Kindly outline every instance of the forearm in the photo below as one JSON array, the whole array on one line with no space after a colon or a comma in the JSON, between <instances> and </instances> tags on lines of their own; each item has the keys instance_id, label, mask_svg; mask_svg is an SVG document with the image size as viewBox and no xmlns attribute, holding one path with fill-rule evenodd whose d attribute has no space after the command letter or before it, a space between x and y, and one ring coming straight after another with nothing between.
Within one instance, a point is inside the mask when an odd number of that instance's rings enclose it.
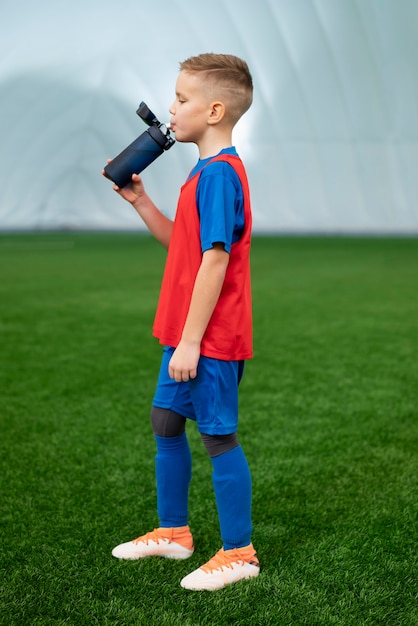
<instances>
[{"instance_id":1,"label":"forearm","mask_svg":"<svg viewBox=\"0 0 418 626\"><path fill-rule=\"evenodd\" d=\"M203 337L220 295L222 288L229 259L229 255L224 251L223 247L216 247L204 253L201 265L197 274L188 313L182 335L182 341L200 346Z\"/></svg>"},{"instance_id":2,"label":"forearm","mask_svg":"<svg viewBox=\"0 0 418 626\"><path fill-rule=\"evenodd\" d=\"M215 244L214 248L205 252L195 281L188 313L180 341L169 363L169 375L177 381L187 381L197 376L197 368L200 357L201 342L220 295L230 257L221 244Z\"/></svg>"},{"instance_id":3,"label":"forearm","mask_svg":"<svg viewBox=\"0 0 418 626\"><path fill-rule=\"evenodd\" d=\"M168 248L171 236L173 225L173 221L167 217L160 211L149 197L145 193L142 197L132 202L132 205L151 233L165 248Z\"/></svg>"},{"instance_id":4,"label":"forearm","mask_svg":"<svg viewBox=\"0 0 418 626\"><path fill-rule=\"evenodd\" d=\"M114 185L113 188L121 197L132 205L151 233L164 247L168 248L171 236L173 226L173 222L161 212L146 193L144 187L141 177L137 174L133 174L131 183L123 188ZM103 175L106 175L103 169Z\"/></svg>"}]
</instances>

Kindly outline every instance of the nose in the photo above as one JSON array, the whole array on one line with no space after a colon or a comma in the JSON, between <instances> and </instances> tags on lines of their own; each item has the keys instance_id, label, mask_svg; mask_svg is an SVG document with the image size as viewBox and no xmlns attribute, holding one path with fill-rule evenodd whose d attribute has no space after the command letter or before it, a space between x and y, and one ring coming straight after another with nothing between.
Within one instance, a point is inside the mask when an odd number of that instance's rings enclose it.
<instances>
[{"instance_id":1,"label":"nose","mask_svg":"<svg viewBox=\"0 0 418 626\"><path fill-rule=\"evenodd\" d=\"M174 107L175 103L174 101L169 108L169 110L168 108L170 114L173 115L174 115L175 111Z\"/></svg>"}]
</instances>

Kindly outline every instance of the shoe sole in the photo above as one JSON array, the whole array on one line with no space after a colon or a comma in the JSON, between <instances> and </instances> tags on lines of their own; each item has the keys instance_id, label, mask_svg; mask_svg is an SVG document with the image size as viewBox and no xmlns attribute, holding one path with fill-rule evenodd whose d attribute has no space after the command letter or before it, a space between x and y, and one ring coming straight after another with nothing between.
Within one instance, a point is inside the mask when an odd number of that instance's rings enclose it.
<instances>
[{"instance_id":1,"label":"shoe sole","mask_svg":"<svg viewBox=\"0 0 418 626\"><path fill-rule=\"evenodd\" d=\"M219 590L230 584L258 576L260 571L259 567L247 563L244 567L236 568L225 568L223 571L210 574L205 573L203 570L199 569L182 579L180 583L181 587L188 590L201 591L212 591Z\"/></svg>"},{"instance_id":2,"label":"shoe sole","mask_svg":"<svg viewBox=\"0 0 418 626\"><path fill-rule=\"evenodd\" d=\"M126 549L117 549L123 546L118 546L112 550L112 556L121 560L138 560L142 558L153 557L160 557L178 560L184 560L191 557L194 551L183 547L176 543L176 547L171 543L171 548L167 546L163 549L158 545L151 546L148 544L144 550L144 548L135 550L132 545L132 543L122 544Z\"/></svg>"}]
</instances>

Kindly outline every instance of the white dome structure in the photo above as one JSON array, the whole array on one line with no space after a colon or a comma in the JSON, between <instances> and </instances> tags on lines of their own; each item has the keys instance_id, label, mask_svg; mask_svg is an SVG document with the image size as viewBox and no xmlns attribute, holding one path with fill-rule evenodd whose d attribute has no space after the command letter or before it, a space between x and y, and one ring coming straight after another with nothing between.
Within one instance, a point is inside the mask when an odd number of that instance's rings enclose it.
<instances>
[{"instance_id":1,"label":"white dome structure","mask_svg":"<svg viewBox=\"0 0 418 626\"><path fill-rule=\"evenodd\" d=\"M173 99L179 61L202 52L232 53L247 59L255 84L254 105L236 127L235 144L246 165L252 192L255 232L418 234L418 41L416 34L418 3L414 0L215 0L206 6L193 0L125 0L119 4L105 0L42 1L3 0L0 9L0 230L63 229L143 229L143 225L131 207L112 192L111 183L101 176L101 167L147 128L134 112L143 99L162 121L169 119L168 108ZM179 188L198 157L195 146L177 144L142 174L148 193L167 214L174 215Z\"/></svg>"}]
</instances>

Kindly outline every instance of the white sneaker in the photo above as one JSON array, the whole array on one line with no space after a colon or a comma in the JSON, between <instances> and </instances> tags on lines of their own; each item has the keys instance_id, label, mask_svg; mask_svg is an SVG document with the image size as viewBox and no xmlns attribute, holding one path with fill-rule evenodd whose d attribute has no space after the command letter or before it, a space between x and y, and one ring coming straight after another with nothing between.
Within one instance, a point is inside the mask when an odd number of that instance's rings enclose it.
<instances>
[{"instance_id":1,"label":"white sneaker","mask_svg":"<svg viewBox=\"0 0 418 626\"><path fill-rule=\"evenodd\" d=\"M157 556L175 559L188 559L193 553L193 539L188 526L179 528L158 528L132 541L121 544L115 547L112 551L112 555L119 559L123 559L134 560L150 556Z\"/></svg>"},{"instance_id":2,"label":"white sneaker","mask_svg":"<svg viewBox=\"0 0 418 626\"><path fill-rule=\"evenodd\" d=\"M240 580L258 576L260 569L256 553L251 543L248 547L224 551L223 548L207 563L183 578L180 584L183 588L191 590L218 590L229 584L236 582Z\"/></svg>"}]
</instances>

